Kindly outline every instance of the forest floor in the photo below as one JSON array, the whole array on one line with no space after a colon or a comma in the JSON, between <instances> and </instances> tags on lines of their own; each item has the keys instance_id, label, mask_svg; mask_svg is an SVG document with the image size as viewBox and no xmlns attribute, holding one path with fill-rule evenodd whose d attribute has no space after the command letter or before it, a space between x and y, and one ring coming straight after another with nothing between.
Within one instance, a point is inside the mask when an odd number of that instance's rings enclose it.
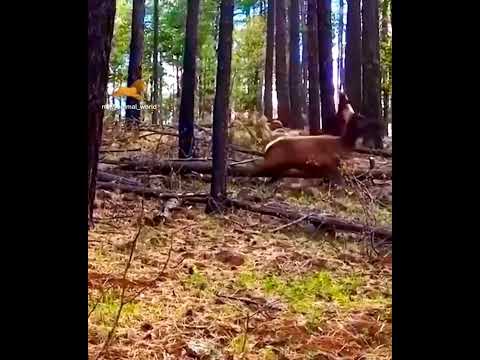
<instances>
[{"instance_id":1,"label":"forest floor","mask_svg":"<svg viewBox=\"0 0 480 360\"><path fill-rule=\"evenodd\" d=\"M287 221L242 210L229 210L221 215L206 215L202 203L176 208L171 218L157 225L148 220L160 211L162 203L158 200L143 200L138 196L100 190L95 211L96 225L89 233L89 357L94 360L102 348L115 321L122 298L130 300L123 306L111 343L102 358L110 359L391 359L391 255L389 247L373 252L369 242L357 235L340 233L330 234L300 223L277 230ZM263 203L280 202L295 207L326 211L339 217L362 222L367 220L362 200L355 191L331 192L325 186L315 193L304 189L269 186L251 179L229 182L229 190L235 194L249 185ZM210 185L194 178L159 179L157 186L169 191L208 191ZM150 137L137 140L129 140L128 147L141 147L143 152L175 153L169 140L161 144ZM391 225L391 206L373 204L370 209L378 225ZM107 147L117 146L107 128ZM133 246L133 256L125 281L123 276Z\"/></svg>"}]
</instances>

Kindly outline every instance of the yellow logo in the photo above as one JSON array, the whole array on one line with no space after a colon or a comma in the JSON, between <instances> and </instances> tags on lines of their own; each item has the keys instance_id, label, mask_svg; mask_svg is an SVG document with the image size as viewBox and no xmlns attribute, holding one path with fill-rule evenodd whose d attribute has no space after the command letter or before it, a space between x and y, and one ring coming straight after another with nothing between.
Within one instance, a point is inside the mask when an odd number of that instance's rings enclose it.
<instances>
[{"instance_id":1,"label":"yellow logo","mask_svg":"<svg viewBox=\"0 0 480 360\"><path fill-rule=\"evenodd\" d=\"M145 82L141 79L139 79L132 83L133 84L129 87L120 87L118 90L114 91L112 95L115 97L123 97L121 96L131 97L136 99L140 101L141 100L143 99L143 94L145 90Z\"/></svg>"}]
</instances>

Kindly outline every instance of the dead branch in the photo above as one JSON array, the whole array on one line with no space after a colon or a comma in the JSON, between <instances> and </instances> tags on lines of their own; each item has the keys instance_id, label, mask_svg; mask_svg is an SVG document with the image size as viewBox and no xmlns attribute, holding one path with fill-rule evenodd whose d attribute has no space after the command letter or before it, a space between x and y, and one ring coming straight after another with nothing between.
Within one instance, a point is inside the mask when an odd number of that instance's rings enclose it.
<instances>
[{"instance_id":1,"label":"dead branch","mask_svg":"<svg viewBox=\"0 0 480 360\"><path fill-rule=\"evenodd\" d=\"M147 136L156 135L162 135L178 137L179 136L178 133L176 133L168 131L164 131L154 130L149 129L147 130L140 130L143 131L148 131L151 133L145 134L144 134L138 137L139 139L149 137Z\"/></svg>"},{"instance_id":2,"label":"dead branch","mask_svg":"<svg viewBox=\"0 0 480 360\"><path fill-rule=\"evenodd\" d=\"M167 258L164 263L162 268L156 277L148 282L148 284L143 287L133 295L127 300L126 299L125 304L127 304L133 301L139 296L152 284L161 279L170 261L172 252L173 252L174 235L187 229L192 227L191 225L187 225L175 230L171 233L170 234L170 246L167 254Z\"/></svg>"},{"instance_id":3,"label":"dead branch","mask_svg":"<svg viewBox=\"0 0 480 360\"><path fill-rule=\"evenodd\" d=\"M112 190L118 190L121 192L130 192L147 197L151 197L168 200L174 198L182 199L189 198L193 199L196 198L206 198L210 193L168 193L164 192L160 189L155 189L150 187L142 186L138 186L122 184L101 182L97 182L97 188L101 189Z\"/></svg>"},{"instance_id":4,"label":"dead branch","mask_svg":"<svg viewBox=\"0 0 480 360\"><path fill-rule=\"evenodd\" d=\"M131 179L106 172L102 171L98 171L97 174L97 179L98 181L107 182L116 182L121 184L138 186L142 186L142 184L136 180L135 179Z\"/></svg>"},{"instance_id":5,"label":"dead branch","mask_svg":"<svg viewBox=\"0 0 480 360\"><path fill-rule=\"evenodd\" d=\"M305 217L305 221L309 222L315 226L319 227L332 228L338 231L357 233L366 233L373 234L373 236L383 238L389 238L393 235L390 229L382 227L372 227L361 224L351 222L328 215L315 214L311 214ZM293 221L305 216L305 214L301 214L296 211L283 208L267 206L262 206L257 204L231 199L226 199L226 204L238 208L266 215L287 219Z\"/></svg>"},{"instance_id":6,"label":"dead branch","mask_svg":"<svg viewBox=\"0 0 480 360\"><path fill-rule=\"evenodd\" d=\"M120 298L120 303L114 322L100 351L96 356L96 360L100 358L100 356L104 354L110 344L118 324L124 305L126 304L125 299L125 294L127 286L126 277L131 264L137 241L141 233L143 227L144 205L142 198L141 207L141 211L139 224L139 228L133 241L131 246L130 251L129 257L122 276L122 284L123 282Z\"/></svg>"},{"instance_id":7,"label":"dead branch","mask_svg":"<svg viewBox=\"0 0 480 360\"><path fill-rule=\"evenodd\" d=\"M224 203L229 206L262 214L286 219L294 221L305 216L305 221L309 222L318 227L333 228L338 231L357 233L369 233L376 237L386 238L390 238L392 234L390 229L381 227L373 227L351 222L331 216L316 214L310 214L307 216L297 211L275 207L269 207L227 198ZM96 184L99 188L116 189L127 192L132 192L144 196L150 196L163 199L178 198L182 199L186 202L201 203L206 203L209 193L190 193L170 194L164 193L160 190L146 187L138 187L112 183L104 183L100 182Z\"/></svg>"},{"instance_id":8,"label":"dead branch","mask_svg":"<svg viewBox=\"0 0 480 360\"><path fill-rule=\"evenodd\" d=\"M195 172L205 174L211 174L212 168L210 161L198 160L185 161L169 160L154 161L150 160L146 161L125 161L101 161L108 164L118 165L121 170L130 171L147 171L153 174L164 174L168 175L172 172L182 173ZM360 180L367 178L378 179L391 179L391 169L379 169L368 170L368 169L355 169L352 174ZM228 170L228 175L235 177L250 177L255 167L250 165L240 166L233 166L229 163ZM289 170L282 177L301 178L308 178L312 176L296 170ZM267 177L271 174L262 174L261 177Z\"/></svg>"},{"instance_id":9,"label":"dead branch","mask_svg":"<svg viewBox=\"0 0 480 360\"><path fill-rule=\"evenodd\" d=\"M392 157L392 153L391 151L375 149L361 148L355 148L354 151L355 152L359 153L372 155L379 156L387 158L391 158Z\"/></svg>"},{"instance_id":10,"label":"dead branch","mask_svg":"<svg viewBox=\"0 0 480 360\"><path fill-rule=\"evenodd\" d=\"M274 233L286 228L294 225L306 220L309 216L308 214L286 224L280 226L270 231L272 233Z\"/></svg>"},{"instance_id":11,"label":"dead branch","mask_svg":"<svg viewBox=\"0 0 480 360\"><path fill-rule=\"evenodd\" d=\"M105 149L98 151L101 153L109 153L126 152L137 152L143 150L140 148L135 148L133 149Z\"/></svg>"}]
</instances>

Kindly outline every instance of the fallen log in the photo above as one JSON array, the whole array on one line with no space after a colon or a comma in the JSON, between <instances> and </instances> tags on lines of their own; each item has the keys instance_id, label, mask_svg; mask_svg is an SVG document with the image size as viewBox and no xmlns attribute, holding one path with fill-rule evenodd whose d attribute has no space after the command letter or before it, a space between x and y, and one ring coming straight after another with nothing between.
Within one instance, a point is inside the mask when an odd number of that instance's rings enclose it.
<instances>
[{"instance_id":1,"label":"fallen log","mask_svg":"<svg viewBox=\"0 0 480 360\"><path fill-rule=\"evenodd\" d=\"M101 153L109 153L126 152L138 152L142 150L141 148L135 148L133 149L102 149L98 151Z\"/></svg>"},{"instance_id":2,"label":"fallen log","mask_svg":"<svg viewBox=\"0 0 480 360\"><path fill-rule=\"evenodd\" d=\"M157 189L145 186L139 186L97 181L97 189L114 190L118 190L121 192L129 192L146 197L152 197L167 200L175 198L182 199L188 199L192 200L199 199L205 199L210 193L194 193L190 192L184 193L171 193L165 192L161 189Z\"/></svg>"},{"instance_id":3,"label":"fallen log","mask_svg":"<svg viewBox=\"0 0 480 360\"><path fill-rule=\"evenodd\" d=\"M141 186L143 185L138 181L134 179L131 179L117 175L102 171L98 171L97 174L97 179L98 181L107 182L115 182L126 185Z\"/></svg>"},{"instance_id":4,"label":"fallen log","mask_svg":"<svg viewBox=\"0 0 480 360\"><path fill-rule=\"evenodd\" d=\"M140 130L143 131L148 131L151 133L144 134L139 136L139 139L148 137L153 135L172 136L177 137L179 136L178 133L175 133L167 131L149 130Z\"/></svg>"},{"instance_id":5,"label":"fallen log","mask_svg":"<svg viewBox=\"0 0 480 360\"><path fill-rule=\"evenodd\" d=\"M367 154L371 155L384 157L386 158L390 158L392 157L392 153L391 151L375 149L361 148L355 148L353 151L358 153Z\"/></svg>"},{"instance_id":6,"label":"fallen log","mask_svg":"<svg viewBox=\"0 0 480 360\"><path fill-rule=\"evenodd\" d=\"M385 238L391 238L392 234L391 230L385 227L371 227L361 224L351 222L328 215L314 214L303 214L292 210L276 207L272 207L264 206L248 202L245 202L233 199L226 199L226 204L230 206L266 215L287 219L293 221L301 219L318 227L323 226L329 228L333 228L338 231L357 233L363 233L372 234L376 237Z\"/></svg>"},{"instance_id":7,"label":"fallen log","mask_svg":"<svg viewBox=\"0 0 480 360\"><path fill-rule=\"evenodd\" d=\"M102 161L102 162L118 166L121 170L130 171L145 171L151 174L169 174L172 172L182 173L195 172L205 174L211 174L212 168L211 161L198 160L186 161L169 160L153 161L125 161ZM377 179L382 179L386 180L391 179L391 169L376 169L370 170L366 168L364 169L357 169L353 170L352 175L360 179L368 178ZM234 177L251 177L254 169L253 165L235 165L229 164L228 169L228 175ZM308 178L312 176L296 170L290 170L283 175L283 177L298 178ZM268 177L270 174L262 174L262 177Z\"/></svg>"},{"instance_id":8,"label":"fallen log","mask_svg":"<svg viewBox=\"0 0 480 360\"><path fill-rule=\"evenodd\" d=\"M314 214L303 214L292 210L275 207L258 205L250 202L246 202L227 198L225 201L225 205L262 214L287 219L293 221L301 218L305 221L319 227L332 228L338 231L356 233L363 233L372 234L376 237L385 238L390 238L392 234L390 229L381 227L371 227L356 223L351 222L328 215ZM131 192L146 197L153 197L167 200L172 199L181 199L185 202L202 203L206 203L209 193L166 193L154 188L133 186L111 183L97 182L97 188L112 190L119 190L123 192ZM171 205L176 205L176 202L171 202Z\"/></svg>"}]
</instances>

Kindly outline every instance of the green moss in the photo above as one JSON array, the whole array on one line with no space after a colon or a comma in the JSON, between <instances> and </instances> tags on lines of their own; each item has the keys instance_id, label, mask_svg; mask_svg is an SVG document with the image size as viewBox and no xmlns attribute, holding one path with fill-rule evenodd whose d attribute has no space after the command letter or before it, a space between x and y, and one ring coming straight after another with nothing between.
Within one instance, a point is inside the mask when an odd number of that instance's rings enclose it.
<instances>
[{"instance_id":1,"label":"green moss","mask_svg":"<svg viewBox=\"0 0 480 360\"><path fill-rule=\"evenodd\" d=\"M118 312L120 304L120 293L116 290L111 290L104 293L104 294L96 306L89 320L100 326L111 326ZM128 303L123 306L120 319L119 320L119 326L127 326L140 319L141 319L142 307L139 303L134 301ZM89 309L93 308L97 302L97 300L93 299L89 303Z\"/></svg>"},{"instance_id":2,"label":"green moss","mask_svg":"<svg viewBox=\"0 0 480 360\"><path fill-rule=\"evenodd\" d=\"M240 334L232 339L229 346L232 352L237 355L241 355L243 353L248 353L251 349L251 341L249 341L250 336L244 334Z\"/></svg>"},{"instance_id":3,"label":"green moss","mask_svg":"<svg viewBox=\"0 0 480 360\"><path fill-rule=\"evenodd\" d=\"M298 278L290 280L284 280L276 276L272 276L266 277L263 281L263 287L266 292L278 295L285 299L293 311L304 314L309 322L313 324L317 323L320 319L324 309L327 303L333 303L339 306L350 306L353 301L352 295L356 294L357 287L361 286L362 282L359 278L353 276L337 280L332 278L329 272L321 271L303 278Z\"/></svg>"},{"instance_id":4,"label":"green moss","mask_svg":"<svg viewBox=\"0 0 480 360\"><path fill-rule=\"evenodd\" d=\"M260 351L261 357L264 360L275 360L279 358L271 347L266 347Z\"/></svg>"},{"instance_id":5,"label":"green moss","mask_svg":"<svg viewBox=\"0 0 480 360\"><path fill-rule=\"evenodd\" d=\"M189 276L185 282L186 284L187 285L197 289L203 290L207 288L208 284L208 280L206 276L200 272L195 271L194 273Z\"/></svg>"},{"instance_id":6,"label":"green moss","mask_svg":"<svg viewBox=\"0 0 480 360\"><path fill-rule=\"evenodd\" d=\"M236 284L238 286L242 288L248 289L252 289L256 287L258 283L258 275L253 271L244 271L237 275Z\"/></svg>"}]
</instances>

